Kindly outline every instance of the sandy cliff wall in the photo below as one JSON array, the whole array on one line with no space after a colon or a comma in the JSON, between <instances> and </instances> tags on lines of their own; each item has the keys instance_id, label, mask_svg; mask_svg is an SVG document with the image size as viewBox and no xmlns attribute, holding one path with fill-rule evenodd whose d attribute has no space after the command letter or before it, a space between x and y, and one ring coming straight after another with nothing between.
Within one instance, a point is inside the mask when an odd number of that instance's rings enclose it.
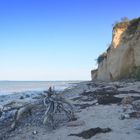
<instances>
[{"instance_id":1,"label":"sandy cliff wall","mask_svg":"<svg viewBox=\"0 0 140 140\"><path fill-rule=\"evenodd\" d=\"M136 77L140 76L140 18L138 18L127 22L122 22L118 23L114 26L112 36L112 40L111 44L105 53L104 54L106 55L100 55L98 59L98 68L96 71L92 70L91 73L92 79L105 80L109 80L107 81L113 80L117 80L127 78L138 78Z\"/></svg>"}]
</instances>

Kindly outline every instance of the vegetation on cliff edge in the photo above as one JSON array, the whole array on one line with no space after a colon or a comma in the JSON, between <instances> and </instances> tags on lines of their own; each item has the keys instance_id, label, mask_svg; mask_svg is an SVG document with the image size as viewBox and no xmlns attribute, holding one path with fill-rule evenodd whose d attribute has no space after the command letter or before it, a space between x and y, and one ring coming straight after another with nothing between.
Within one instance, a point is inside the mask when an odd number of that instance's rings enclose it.
<instances>
[{"instance_id":1,"label":"vegetation on cliff edge","mask_svg":"<svg viewBox=\"0 0 140 140\"><path fill-rule=\"evenodd\" d=\"M127 34L134 34L136 31L140 22L140 17L130 20L126 17L125 17L121 19L121 22L115 22L113 25L113 30L117 29L118 28L127 28L126 31Z\"/></svg>"},{"instance_id":2,"label":"vegetation on cliff edge","mask_svg":"<svg viewBox=\"0 0 140 140\"><path fill-rule=\"evenodd\" d=\"M97 59L97 63L99 64L100 63L106 58L107 58L107 53L105 52L100 55L99 56Z\"/></svg>"}]
</instances>

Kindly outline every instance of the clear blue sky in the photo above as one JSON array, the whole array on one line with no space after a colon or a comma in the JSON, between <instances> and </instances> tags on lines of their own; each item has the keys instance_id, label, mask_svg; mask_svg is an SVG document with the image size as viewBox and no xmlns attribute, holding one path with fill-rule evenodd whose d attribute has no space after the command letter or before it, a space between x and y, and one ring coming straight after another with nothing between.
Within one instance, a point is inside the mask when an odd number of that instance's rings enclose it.
<instances>
[{"instance_id":1,"label":"clear blue sky","mask_svg":"<svg viewBox=\"0 0 140 140\"><path fill-rule=\"evenodd\" d=\"M90 70L96 67L96 63L95 58L106 49L111 40L112 25L116 20L120 20L120 18L126 16L131 19L140 16L140 0L0 0L0 80L90 80Z\"/></svg>"}]
</instances>

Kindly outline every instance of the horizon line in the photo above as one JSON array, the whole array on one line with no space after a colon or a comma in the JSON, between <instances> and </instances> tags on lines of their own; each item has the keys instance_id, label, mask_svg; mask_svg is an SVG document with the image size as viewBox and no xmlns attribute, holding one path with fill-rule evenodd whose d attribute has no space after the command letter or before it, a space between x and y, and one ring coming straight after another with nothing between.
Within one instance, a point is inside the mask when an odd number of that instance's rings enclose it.
<instances>
[{"instance_id":1,"label":"horizon line","mask_svg":"<svg viewBox=\"0 0 140 140\"><path fill-rule=\"evenodd\" d=\"M51 82L64 81L91 81L89 80L0 80L0 82L36 82L34 81L39 82Z\"/></svg>"}]
</instances>

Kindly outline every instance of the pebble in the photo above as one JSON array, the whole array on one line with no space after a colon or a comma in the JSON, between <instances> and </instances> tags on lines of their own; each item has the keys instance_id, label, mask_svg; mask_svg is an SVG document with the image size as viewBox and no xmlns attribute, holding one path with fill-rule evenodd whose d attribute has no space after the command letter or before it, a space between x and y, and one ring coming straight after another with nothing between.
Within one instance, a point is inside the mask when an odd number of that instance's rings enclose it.
<instances>
[{"instance_id":1,"label":"pebble","mask_svg":"<svg viewBox=\"0 0 140 140\"><path fill-rule=\"evenodd\" d=\"M38 133L35 129L32 133L34 134L32 135L36 135Z\"/></svg>"},{"instance_id":2,"label":"pebble","mask_svg":"<svg viewBox=\"0 0 140 140\"><path fill-rule=\"evenodd\" d=\"M130 132L126 132L126 134L130 134Z\"/></svg>"},{"instance_id":3,"label":"pebble","mask_svg":"<svg viewBox=\"0 0 140 140\"><path fill-rule=\"evenodd\" d=\"M17 130L20 132L22 132L22 129Z\"/></svg>"},{"instance_id":4,"label":"pebble","mask_svg":"<svg viewBox=\"0 0 140 140\"><path fill-rule=\"evenodd\" d=\"M130 118L129 114L126 114L124 115L126 119L129 119Z\"/></svg>"},{"instance_id":5,"label":"pebble","mask_svg":"<svg viewBox=\"0 0 140 140\"><path fill-rule=\"evenodd\" d=\"M100 104L98 103L95 104L96 106Z\"/></svg>"},{"instance_id":6,"label":"pebble","mask_svg":"<svg viewBox=\"0 0 140 140\"><path fill-rule=\"evenodd\" d=\"M24 97L22 96L20 96L20 99L24 99Z\"/></svg>"},{"instance_id":7,"label":"pebble","mask_svg":"<svg viewBox=\"0 0 140 140\"><path fill-rule=\"evenodd\" d=\"M134 126L134 129L139 130L140 130L140 124L134 124L133 128Z\"/></svg>"},{"instance_id":8,"label":"pebble","mask_svg":"<svg viewBox=\"0 0 140 140\"><path fill-rule=\"evenodd\" d=\"M28 98L31 96L27 94L26 93L25 97Z\"/></svg>"},{"instance_id":9,"label":"pebble","mask_svg":"<svg viewBox=\"0 0 140 140\"><path fill-rule=\"evenodd\" d=\"M122 115L118 118L121 120L128 119L130 118L129 114L120 114Z\"/></svg>"}]
</instances>

